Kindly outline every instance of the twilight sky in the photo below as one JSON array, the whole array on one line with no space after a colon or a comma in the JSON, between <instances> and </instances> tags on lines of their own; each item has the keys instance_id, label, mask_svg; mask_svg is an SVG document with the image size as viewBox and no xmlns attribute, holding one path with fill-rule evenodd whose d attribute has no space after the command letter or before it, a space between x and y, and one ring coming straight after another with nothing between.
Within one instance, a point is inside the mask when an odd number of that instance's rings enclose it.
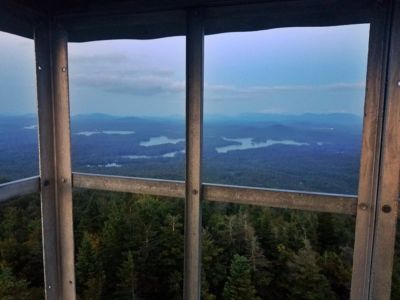
<instances>
[{"instance_id":1,"label":"twilight sky","mask_svg":"<svg viewBox=\"0 0 400 300\"><path fill-rule=\"evenodd\" d=\"M282 113L295 114L309 112L320 113L347 112L361 115L363 108L368 46L369 25L351 25L336 27L314 28L288 28L254 32L212 35L205 37L205 113L226 114L231 115L247 112ZM119 115L184 115L185 81L185 37L175 37L147 41L119 40L69 44L70 69L69 67L71 111L72 115L87 113L105 113ZM0 97L1 105L0 114L18 114L35 112L36 102L33 41L0 32Z\"/></svg>"}]
</instances>

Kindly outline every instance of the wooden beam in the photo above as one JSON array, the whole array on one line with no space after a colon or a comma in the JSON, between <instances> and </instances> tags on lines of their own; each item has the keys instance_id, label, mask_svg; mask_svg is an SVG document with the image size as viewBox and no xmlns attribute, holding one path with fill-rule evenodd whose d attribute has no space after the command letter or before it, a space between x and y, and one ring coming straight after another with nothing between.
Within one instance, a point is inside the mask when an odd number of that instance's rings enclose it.
<instances>
[{"instance_id":1,"label":"wooden beam","mask_svg":"<svg viewBox=\"0 0 400 300\"><path fill-rule=\"evenodd\" d=\"M186 163L185 216L185 239L184 272L184 300L199 300L201 292L201 236L202 228L201 205L202 192L201 188L202 182L202 174L201 170L202 162L202 140L203 118L203 96L204 42L204 32L203 15L201 10L193 9L188 12L186 44Z\"/></svg>"},{"instance_id":2,"label":"wooden beam","mask_svg":"<svg viewBox=\"0 0 400 300\"><path fill-rule=\"evenodd\" d=\"M0 184L0 203L3 203L13 199L14 198L34 193L38 193L40 190L40 180L38 176L34 176L36 177L32 177L14 181Z\"/></svg>"},{"instance_id":3,"label":"wooden beam","mask_svg":"<svg viewBox=\"0 0 400 300\"><path fill-rule=\"evenodd\" d=\"M395 245L398 207L400 160L400 1L393 1L393 6L388 6L392 14L389 19L390 25L388 32L390 32L390 44L388 62L388 73L386 83L386 96L384 116L384 124L381 166L376 214L375 234L372 255L370 294L372 299L390 300L391 296L391 286Z\"/></svg>"},{"instance_id":4,"label":"wooden beam","mask_svg":"<svg viewBox=\"0 0 400 300\"><path fill-rule=\"evenodd\" d=\"M56 299L75 300L74 249L72 207L72 188L70 142L68 78L67 39L66 32L54 24L43 23L35 29L35 42L37 81L39 128L39 141L41 189L43 245L46 300Z\"/></svg>"},{"instance_id":5,"label":"wooden beam","mask_svg":"<svg viewBox=\"0 0 400 300\"><path fill-rule=\"evenodd\" d=\"M329 194L279 190L256 188L205 184L203 188L203 198L209 201L216 201L221 202L263 206L279 208L286 208L310 211L335 213L344 214L356 214L357 198L354 196Z\"/></svg>"},{"instance_id":6,"label":"wooden beam","mask_svg":"<svg viewBox=\"0 0 400 300\"><path fill-rule=\"evenodd\" d=\"M357 197L350 195L327 194L321 193L314 193L299 191L281 190L212 184L202 184L203 196L204 200L216 202L233 203L244 205L251 205L320 212L355 215L357 208ZM73 173L73 187L78 188L116 192L121 192L177 198L185 198L185 185L184 181L162 180L104 175L77 173ZM11 182L0 184L0 203L9 201L16 197L40 192L40 178L37 176Z\"/></svg>"},{"instance_id":7,"label":"wooden beam","mask_svg":"<svg viewBox=\"0 0 400 300\"><path fill-rule=\"evenodd\" d=\"M161 180L137 178L119 176L97 175L93 174L73 173L73 186L76 188L81 188L99 190L123 192L139 194L146 194L150 195L181 198L185 198L185 186L183 181Z\"/></svg>"},{"instance_id":8,"label":"wooden beam","mask_svg":"<svg viewBox=\"0 0 400 300\"><path fill-rule=\"evenodd\" d=\"M381 156L382 138L383 116L385 93L384 89L385 85L387 68L388 30L387 11L381 8L377 13L376 17L370 25L370 35L368 65L364 111L363 139L359 177L358 200L354 250L351 295L351 300L362 300L369 299L369 292L372 252L374 240L374 233L377 195L379 180L379 168Z\"/></svg>"},{"instance_id":9,"label":"wooden beam","mask_svg":"<svg viewBox=\"0 0 400 300\"><path fill-rule=\"evenodd\" d=\"M317 193L298 191L282 190L258 188L222 185L202 183L203 199L209 201L241 204L244 205L254 205L279 208L332 213L355 215L357 208L357 197L350 195L344 195ZM123 192L180 198L185 198L185 184L183 181L161 180L116 176L101 175L78 173L73 173L73 187L78 188Z\"/></svg>"}]
</instances>

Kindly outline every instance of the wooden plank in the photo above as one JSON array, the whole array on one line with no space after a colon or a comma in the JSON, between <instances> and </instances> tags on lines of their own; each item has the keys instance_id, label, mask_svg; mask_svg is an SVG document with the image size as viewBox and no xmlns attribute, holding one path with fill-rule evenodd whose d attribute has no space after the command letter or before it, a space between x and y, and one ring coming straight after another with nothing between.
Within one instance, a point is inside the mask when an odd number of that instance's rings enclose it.
<instances>
[{"instance_id":1,"label":"wooden plank","mask_svg":"<svg viewBox=\"0 0 400 300\"><path fill-rule=\"evenodd\" d=\"M202 139L203 117L203 96L204 42L204 31L202 15L202 11L195 9L188 11L186 46L186 168L185 211L185 232L184 277L184 300L195 300L200 299L201 289L201 233L202 229L201 204L202 193L201 186L202 174L201 170L202 162Z\"/></svg>"},{"instance_id":2,"label":"wooden plank","mask_svg":"<svg viewBox=\"0 0 400 300\"><path fill-rule=\"evenodd\" d=\"M395 244L398 206L400 161L400 48L400 1L393 1L393 6L387 6L392 13L390 36L390 42L388 70L385 107L382 155L376 215L375 235L372 260L370 292L372 299L390 300L391 296L391 285Z\"/></svg>"},{"instance_id":3,"label":"wooden plank","mask_svg":"<svg viewBox=\"0 0 400 300\"><path fill-rule=\"evenodd\" d=\"M386 13L381 10L370 26L370 35L368 65L366 88L366 96L364 110L364 115L363 138L359 178L358 203L353 261L353 265L351 295L352 300L360 300L369 299L369 292L372 250L374 239L375 214L379 179L379 168L381 153L381 144L383 120L384 96L384 87L386 78L387 54L388 41L386 32L387 30Z\"/></svg>"},{"instance_id":4,"label":"wooden plank","mask_svg":"<svg viewBox=\"0 0 400 300\"><path fill-rule=\"evenodd\" d=\"M323 212L355 215L357 208L357 197L352 195L331 194L284 190L224 185L202 183L203 199L209 201L232 203L247 205L256 205L270 207L295 209L309 211ZM139 178L90 174L78 173L73 173L73 184L74 188L80 188L140 194L181 198L185 198L185 185L184 181L160 180Z\"/></svg>"},{"instance_id":5,"label":"wooden plank","mask_svg":"<svg viewBox=\"0 0 400 300\"><path fill-rule=\"evenodd\" d=\"M356 214L357 198L354 196L329 194L279 190L255 188L232 186L207 184L203 186L203 195L204 199L211 201L263 206L279 208L286 208L310 211L335 213L344 214Z\"/></svg>"},{"instance_id":6,"label":"wooden plank","mask_svg":"<svg viewBox=\"0 0 400 300\"><path fill-rule=\"evenodd\" d=\"M0 203L3 203L13 199L14 198L34 193L38 193L40 190L40 180L38 176L34 176L36 177L32 177L14 181L0 184Z\"/></svg>"},{"instance_id":7,"label":"wooden plank","mask_svg":"<svg viewBox=\"0 0 400 300\"><path fill-rule=\"evenodd\" d=\"M181 198L185 198L185 186L183 181L161 180L137 178L118 176L108 176L91 174L73 173L73 186L77 188L81 188L98 190L113 191L140 194L146 194L150 195Z\"/></svg>"},{"instance_id":8,"label":"wooden plank","mask_svg":"<svg viewBox=\"0 0 400 300\"><path fill-rule=\"evenodd\" d=\"M37 74L38 109L39 125L39 150L41 186L43 246L44 259L46 299L50 300L57 299L66 299L71 300L75 299L74 251L72 209L72 188L70 146L69 104L68 85L67 37L65 31L52 24L42 24L35 30L35 43Z\"/></svg>"}]
</instances>

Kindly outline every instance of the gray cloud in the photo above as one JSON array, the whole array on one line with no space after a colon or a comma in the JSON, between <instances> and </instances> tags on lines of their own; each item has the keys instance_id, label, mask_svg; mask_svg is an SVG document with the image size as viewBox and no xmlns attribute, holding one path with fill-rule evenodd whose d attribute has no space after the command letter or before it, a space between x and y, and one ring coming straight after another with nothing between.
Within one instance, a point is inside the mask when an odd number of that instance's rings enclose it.
<instances>
[{"instance_id":1,"label":"gray cloud","mask_svg":"<svg viewBox=\"0 0 400 300\"><path fill-rule=\"evenodd\" d=\"M146 96L183 93L185 89L185 82L177 80L173 78L174 72L171 70L143 67L139 66L149 66L142 61L136 64L131 58L121 54L107 54L105 55L76 55L71 57L72 66L75 71L71 75L71 79L72 83L80 87L89 87L113 93ZM358 90L365 89L365 83L361 82L359 83L337 83L318 85L294 85L254 86L240 87L232 85L223 85L205 84L205 89L208 98L213 100L236 99L244 99L251 96L255 97L278 92L304 92Z\"/></svg>"},{"instance_id":2,"label":"gray cloud","mask_svg":"<svg viewBox=\"0 0 400 300\"><path fill-rule=\"evenodd\" d=\"M141 72L133 70L128 71L115 71L111 73L78 74L70 79L74 82L73 83L81 87L90 87L109 92L136 95L176 94L185 92L185 82L176 80L172 78L173 72L169 71L162 72L152 71ZM227 97L237 99L260 95L273 92L286 92L307 91L311 92L324 91L334 91L357 90L365 89L365 83L355 83L351 84L343 83L333 83L335 84L319 85L268 86L259 86L241 87L222 85L215 85L205 84L205 92L214 100L223 99Z\"/></svg>"},{"instance_id":3,"label":"gray cloud","mask_svg":"<svg viewBox=\"0 0 400 300\"><path fill-rule=\"evenodd\" d=\"M154 66L151 70L147 69L149 64L145 62L143 58L137 57L133 59L123 54L115 53L109 54L83 55L70 55L70 63L74 69L75 69L80 73L86 73L88 74L96 72L106 72L122 76L127 76L151 72L151 74L163 76L170 76L174 73L172 70L155 68Z\"/></svg>"},{"instance_id":4,"label":"gray cloud","mask_svg":"<svg viewBox=\"0 0 400 300\"><path fill-rule=\"evenodd\" d=\"M185 87L185 83L173 79L174 72L171 70L143 67L139 65L149 65L142 62L136 63L130 58L124 55L118 54L108 54L106 55L76 55L71 57L71 74L70 78L73 85L80 87L85 87L94 88L108 92L133 95L150 96L160 94L171 94L184 92Z\"/></svg>"},{"instance_id":5,"label":"gray cloud","mask_svg":"<svg viewBox=\"0 0 400 300\"><path fill-rule=\"evenodd\" d=\"M292 85L270 86L259 86L239 87L227 85L205 85L205 89L210 93L235 94L259 94L267 92L288 91L333 91L344 90L365 89L365 83L331 83L333 84L315 85Z\"/></svg>"},{"instance_id":6,"label":"gray cloud","mask_svg":"<svg viewBox=\"0 0 400 300\"><path fill-rule=\"evenodd\" d=\"M98 66L111 64L113 65L118 64L118 65L127 63L130 61L129 60L128 56L122 54L116 53L111 53L113 54L91 55L75 55L71 54L69 58L70 62L74 64L85 65Z\"/></svg>"},{"instance_id":7,"label":"gray cloud","mask_svg":"<svg viewBox=\"0 0 400 300\"><path fill-rule=\"evenodd\" d=\"M149 73L140 75L136 74L128 76L119 76L119 74L94 74L93 76L81 75L76 76L73 80L74 84L85 87L90 87L97 88L104 91L125 94L146 96L160 94L168 94L183 93L185 89L185 85L184 82L175 81L165 76L158 76Z\"/></svg>"}]
</instances>

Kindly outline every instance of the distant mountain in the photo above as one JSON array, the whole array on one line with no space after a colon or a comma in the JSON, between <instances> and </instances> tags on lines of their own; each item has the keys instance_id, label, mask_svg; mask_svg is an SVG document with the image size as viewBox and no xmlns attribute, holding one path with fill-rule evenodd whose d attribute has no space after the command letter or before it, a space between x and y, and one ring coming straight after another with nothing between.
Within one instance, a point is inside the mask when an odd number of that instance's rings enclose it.
<instances>
[{"instance_id":1,"label":"distant mountain","mask_svg":"<svg viewBox=\"0 0 400 300\"><path fill-rule=\"evenodd\" d=\"M288 122L292 122L301 123L305 122L310 123L317 123L322 124L326 123L333 124L362 124L362 117L354 114L346 113L320 113L291 114L280 114L258 113L242 113L242 114L231 116L219 114L209 114L204 116L204 120L207 122L235 122L242 123L265 122L271 123Z\"/></svg>"},{"instance_id":2,"label":"distant mountain","mask_svg":"<svg viewBox=\"0 0 400 300\"><path fill-rule=\"evenodd\" d=\"M335 124L341 124L358 123L362 122L362 117L353 114L343 113L331 113L325 114L307 113L298 115L282 114L274 114L252 113L244 113L239 115L234 119L247 122L285 122L289 121L294 122L324 123Z\"/></svg>"},{"instance_id":3,"label":"distant mountain","mask_svg":"<svg viewBox=\"0 0 400 300\"><path fill-rule=\"evenodd\" d=\"M33 120L37 119L37 118L36 114L28 114L12 115L0 114L0 120Z\"/></svg>"},{"instance_id":4,"label":"distant mountain","mask_svg":"<svg viewBox=\"0 0 400 300\"><path fill-rule=\"evenodd\" d=\"M226 126L239 125L259 124L272 125L283 124L291 126L301 127L305 126L310 127L330 127L334 126L345 127L350 127L358 129L362 126L362 117L357 115L346 113L330 113L326 114L308 113L296 115L284 114L254 113L244 113L238 115L232 116L220 114L204 114L204 120L205 124L226 125ZM71 123L75 131L79 128L94 129L108 128L113 129L117 128L126 129L132 128L132 126L154 126L158 127L166 125L171 125L182 126L185 118L179 115L161 116L120 116L98 113L92 114L82 114L71 116ZM37 118L35 114L15 115L0 115L0 125L5 126L26 126L36 124Z\"/></svg>"},{"instance_id":5,"label":"distant mountain","mask_svg":"<svg viewBox=\"0 0 400 300\"><path fill-rule=\"evenodd\" d=\"M99 113L96 113L92 114L83 114L73 115L71 116L71 120L110 120L119 118L119 117L111 115Z\"/></svg>"}]
</instances>

